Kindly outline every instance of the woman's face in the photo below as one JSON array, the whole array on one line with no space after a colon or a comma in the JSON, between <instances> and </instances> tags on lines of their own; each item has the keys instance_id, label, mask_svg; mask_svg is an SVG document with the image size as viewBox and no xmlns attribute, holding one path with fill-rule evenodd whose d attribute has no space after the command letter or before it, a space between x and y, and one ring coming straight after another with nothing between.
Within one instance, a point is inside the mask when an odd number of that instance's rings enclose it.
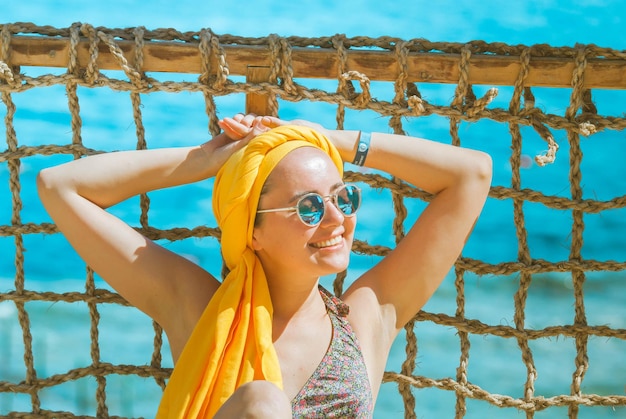
<instances>
[{"instance_id":1,"label":"woman's face","mask_svg":"<svg viewBox=\"0 0 626 419\"><path fill-rule=\"evenodd\" d=\"M305 225L294 211L275 212L259 214L262 218L254 230L253 245L268 277L287 274L293 276L314 278L339 272L347 268L356 224L356 217L346 217L330 200L326 200L324 215L320 224L313 227ZM266 182L266 191L260 198L258 209L269 209L295 206L299 198L305 193L314 192L324 196L332 194L343 184L342 178L330 158L322 151L312 147L301 147L289 153L276 167L269 176Z\"/></svg>"}]
</instances>

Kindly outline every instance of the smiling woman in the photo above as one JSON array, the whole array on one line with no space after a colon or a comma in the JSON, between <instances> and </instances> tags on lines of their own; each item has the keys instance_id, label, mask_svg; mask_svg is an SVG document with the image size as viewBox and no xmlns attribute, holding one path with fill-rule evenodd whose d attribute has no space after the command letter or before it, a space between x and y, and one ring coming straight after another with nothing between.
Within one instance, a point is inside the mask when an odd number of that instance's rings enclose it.
<instances>
[{"instance_id":1,"label":"smiling woman","mask_svg":"<svg viewBox=\"0 0 626 419\"><path fill-rule=\"evenodd\" d=\"M112 153L90 157L41 171L38 181L41 199L57 225L81 256L129 302L146 313L164 328L169 340L175 365L157 417L234 417L264 410L269 418L302 414L370 417L391 347L396 335L432 295L459 253L485 201L490 184L490 158L485 154L420 139L374 132L367 160L369 167L384 170L434 194L432 201L400 245L350 286L339 303L318 290L320 277L344 271L348 265L360 196L358 188L343 185L343 160L352 161L360 133L328 130L304 121L285 122L276 118L239 115L219 122L225 132L199 147ZM151 242L104 210L130 196L215 176L214 209L222 235L222 252L229 272L222 284L195 264ZM325 352L336 338L339 351L353 344L354 360L340 376L319 374L324 362L347 362L344 356ZM305 384L312 379L333 382L320 397L307 394ZM345 304L342 336L334 335L337 307ZM266 385L254 384L261 379L283 391L284 407ZM361 397L345 387L361 382ZM260 212L264 218L257 223L255 215ZM339 394L354 394L350 399Z\"/></svg>"}]
</instances>

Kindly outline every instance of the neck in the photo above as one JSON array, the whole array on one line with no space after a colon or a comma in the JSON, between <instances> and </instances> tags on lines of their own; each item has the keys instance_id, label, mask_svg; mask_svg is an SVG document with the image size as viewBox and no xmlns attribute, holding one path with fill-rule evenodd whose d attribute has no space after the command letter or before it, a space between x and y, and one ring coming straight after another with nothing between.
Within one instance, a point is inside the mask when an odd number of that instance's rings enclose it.
<instances>
[{"instance_id":1,"label":"neck","mask_svg":"<svg viewBox=\"0 0 626 419\"><path fill-rule=\"evenodd\" d=\"M299 320L306 321L313 320L326 315L326 307L319 293L317 279L308 282L294 283L292 277L287 281L278 281L268 278L268 285L273 307L273 332L275 340L279 337L290 322Z\"/></svg>"},{"instance_id":2,"label":"neck","mask_svg":"<svg viewBox=\"0 0 626 419\"><path fill-rule=\"evenodd\" d=\"M269 290L273 306L274 316L280 319L286 319L306 314L312 308L322 306L317 303L323 302L320 297L318 289L318 280L307 284L274 284L273 281L268 281Z\"/></svg>"}]
</instances>

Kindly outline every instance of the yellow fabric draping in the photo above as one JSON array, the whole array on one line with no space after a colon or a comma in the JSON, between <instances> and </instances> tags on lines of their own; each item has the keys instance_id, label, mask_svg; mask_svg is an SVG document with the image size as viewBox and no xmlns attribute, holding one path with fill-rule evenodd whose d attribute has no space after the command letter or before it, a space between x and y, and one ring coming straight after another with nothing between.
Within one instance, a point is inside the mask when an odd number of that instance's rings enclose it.
<instances>
[{"instance_id":1,"label":"yellow fabric draping","mask_svg":"<svg viewBox=\"0 0 626 419\"><path fill-rule=\"evenodd\" d=\"M268 176L281 159L294 149L305 146L317 147L328 154L342 174L342 159L333 144L322 134L308 127L288 125L275 128L256 137L230 157L216 176L213 194L213 210L222 233L221 238L222 253L227 267L230 271L204 311L175 366L159 407L157 418L210 418L240 385L255 380L267 380L283 388L279 362L272 342L272 303L263 269L252 248L252 238L257 207L262 188Z\"/></svg>"}]
</instances>

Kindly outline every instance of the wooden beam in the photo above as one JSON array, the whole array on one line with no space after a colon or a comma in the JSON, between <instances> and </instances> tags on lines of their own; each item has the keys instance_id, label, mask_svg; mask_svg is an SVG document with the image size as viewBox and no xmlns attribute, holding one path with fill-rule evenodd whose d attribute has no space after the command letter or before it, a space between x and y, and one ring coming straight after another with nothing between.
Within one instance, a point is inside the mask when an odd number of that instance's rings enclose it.
<instances>
[{"instance_id":1,"label":"wooden beam","mask_svg":"<svg viewBox=\"0 0 626 419\"><path fill-rule=\"evenodd\" d=\"M258 115L268 115L277 116L275 111L273 112L270 105L270 99L267 94L247 93L246 96L246 113L252 113ZM246 75L246 81L252 83L268 82L271 72L270 67L266 66L261 67L255 66L249 66Z\"/></svg>"},{"instance_id":2,"label":"wooden beam","mask_svg":"<svg viewBox=\"0 0 626 419\"><path fill-rule=\"evenodd\" d=\"M68 67L70 43L67 38L19 35L11 38L9 66ZM198 46L188 43L164 41L146 41L143 50L144 62L143 71L156 72L202 73L201 56ZM459 68L460 54L430 53L410 53L408 57L408 81L419 82L457 84L460 76ZM493 86L514 85L520 69L519 56L475 55L470 58L469 71L469 83ZM293 77L336 79L339 61L336 51L331 49L294 47L291 52ZM364 73L371 80L392 81L396 79L400 71L395 54L390 52L366 50L347 50L347 68ZM572 59L548 57L532 57L530 65L526 86L561 87L570 87L575 65ZM626 89L626 60L589 59L584 78L584 88ZM270 66L271 54L268 48L261 46L222 45L231 75L246 76L249 66L259 67ZM119 70L120 66L105 44L100 43L97 64L100 69ZM77 57L80 66L85 67L89 61L89 42L85 38L77 45ZM117 41L117 45L123 52L129 63L133 63L135 43L131 41ZM210 68L217 68L213 61Z\"/></svg>"}]
</instances>

